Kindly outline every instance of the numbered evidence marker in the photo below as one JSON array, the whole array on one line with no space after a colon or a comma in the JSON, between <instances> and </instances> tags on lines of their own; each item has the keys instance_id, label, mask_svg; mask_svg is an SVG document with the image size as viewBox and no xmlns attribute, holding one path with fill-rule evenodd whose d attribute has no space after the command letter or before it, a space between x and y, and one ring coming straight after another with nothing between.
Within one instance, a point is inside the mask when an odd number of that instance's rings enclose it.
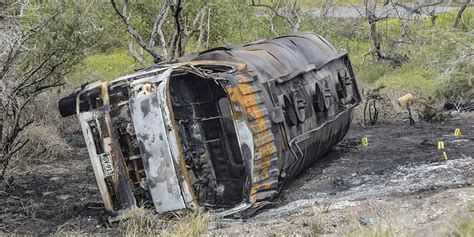
<instances>
[{"instance_id":1,"label":"numbered evidence marker","mask_svg":"<svg viewBox=\"0 0 474 237\"><path fill-rule=\"evenodd\" d=\"M459 137L463 134L461 134L461 130L458 128L456 128L454 134L455 137Z\"/></svg>"},{"instance_id":2,"label":"numbered evidence marker","mask_svg":"<svg viewBox=\"0 0 474 237\"><path fill-rule=\"evenodd\" d=\"M438 148L439 150L443 150L444 148L444 142L442 141L438 141Z\"/></svg>"},{"instance_id":3,"label":"numbered evidence marker","mask_svg":"<svg viewBox=\"0 0 474 237\"><path fill-rule=\"evenodd\" d=\"M448 157L445 151L443 151L442 158L443 162L444 161L448 160Z\"/></svg>"},{"instance_id":4,"label":"numbered evidence marker","mask_svg":"<svg viewBox=\"0 0 474 237\"><path fill-rule=\"evenodd\" d=\"M361 143L363 147L367 147L368 145L368 138L367 137L363 137L361 140Z\"/></svg>"}]
</instances>

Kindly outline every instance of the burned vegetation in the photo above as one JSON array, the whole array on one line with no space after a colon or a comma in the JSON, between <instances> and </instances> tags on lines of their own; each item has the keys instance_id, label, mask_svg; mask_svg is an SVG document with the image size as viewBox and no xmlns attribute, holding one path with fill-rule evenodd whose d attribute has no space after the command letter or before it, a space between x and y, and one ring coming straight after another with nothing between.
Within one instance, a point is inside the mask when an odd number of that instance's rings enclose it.
<instances>
[{"instance_id":1,"label":"burned vegetation","mask_svg":"<svg viewBox=\"0 0 474 237\"><path fill-rule=\"evenodd\" d=\"M305 33L241 46L221 47L182 57L175 62L159 64L109 82L96 82L85 85L78 91L59 101L59 109L63 117L78 114L96 178L106 210L114 217L146 201L152 202L158 212L200 207L217 210L221 216L238 215L265 205L279 194L289 180L308 167L343 138L349 129L353 109L361 100L348 56L337 52L333 46L320 36Z\"/></svg>"}]
</instances>

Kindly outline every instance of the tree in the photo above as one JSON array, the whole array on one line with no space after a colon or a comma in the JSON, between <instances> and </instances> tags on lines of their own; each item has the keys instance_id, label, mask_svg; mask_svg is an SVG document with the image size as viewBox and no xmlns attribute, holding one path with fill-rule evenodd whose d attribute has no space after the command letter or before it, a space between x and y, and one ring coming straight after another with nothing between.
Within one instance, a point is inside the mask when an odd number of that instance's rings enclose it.
<instances>
[{"instance_id":1,"label":"tree","mask_svg":"<svg viewBox=\"0 0 474 237\"><path fill-rule=\"evenodd\" d=\"M301 23L302 19L300 15L300 10L297 4L297 1L285 0L279 0L272 4L263 3L259 0L251 0L249 6L267 9L270 10L270 17L269 21L271 30L276 36L280 35L275 30L274 22L274 18L277 17L284 20L292 29L293 33L299 32L301 27Z\"/></svg>"},{"instance_id":2,"label":"tree","mask_svg":"<svg viewBox=\"0 0 474 237\"><path fill-rule=\"evenodd\" d=\"M411 6L401 1L391 0L385 0L382 13L377 14L377 0L364 0L365 14L360 14L366 18L370 26L370 34L373 46L369 53L378 61L387 61L396 67L400 66L408 60L407 56L400 52L401 46L403 44L409 44L410 42L409 38L410 22L419 20L420 16L424 14L430 15L433 23L435 19L434 10L425 12L425 9L431 8L443 3L444 1L442 0L434 2L428 1L418 1L416 0L412 1ZM377 23L388 18L397 18L400 22L400 33L398 39L394 40L393 44L395 47L390 51L382 49L382 42ZM390 12L395 12L395 14L391 14Z\"/></svg>"},{"instance_id":3,"label":"tree","mask_svg":"<svg viewBox=\"0 0 474 237\"><path fill-rule=\"evenodd\" d=\"M125 26L128 32L137 44L153 57L155 63L166 61L170 61L180 56L184 55L187 42L188 39L196 33L200 33L198 37L202 39L205 25L205 15L208 14L208 0L202 0L200 10L195 14L191 23L188 22L184 12L184 5L188 3L184 0L164 0L162 4L159 12L155 19L154 23L147 40L143 36L133 25L131 20L132 16L131 7L128 0L124 0L120 7L116 0L111 0L112 7ZM172 25L172 29L168 32L164 31L165 24ZM131 53L138 61L142 60L133 51L133 49L129 48ZM171 17L171 21L166 20Z\"/></svg>"},{"instance_id":4,"label":"tree","mask_svg":"<svg viewBox=\"0 0 474 237\"><path fill-rule=\"evenodd\" d=\"M16 3L2 5L0 16L0 43L0 136L0 183L4 178L10 161L30 140L24 130L36 121L35 115L29 112L34 101L41 94L53 88L63 85L65 77L77 63L81 60L85 50L93 46L95 41L93 28L79 17L84 11L77 8L78 4L74 3L65 3L54 5L32 5L27 1L14 2Z\"/></svg>"},{"instance_id":5,"label":"tree","mask_svg":"<svg viewBox=\"0 0 474 237\"><path fill-rule=\"evenodd\" d=\"M378 30L378 22L390 17L384 13L379 15L376 14L377 5L377 1L373 0L374 1L368 0L364 0L365 13L365 17L370 25L370 34L373 46L369 53L378 61L387 61L391 62L395 66L401 66L406 59L402 55L387 53L382 50L382 41L380 37L380 34Z\"/></svg>"}]
</instances>

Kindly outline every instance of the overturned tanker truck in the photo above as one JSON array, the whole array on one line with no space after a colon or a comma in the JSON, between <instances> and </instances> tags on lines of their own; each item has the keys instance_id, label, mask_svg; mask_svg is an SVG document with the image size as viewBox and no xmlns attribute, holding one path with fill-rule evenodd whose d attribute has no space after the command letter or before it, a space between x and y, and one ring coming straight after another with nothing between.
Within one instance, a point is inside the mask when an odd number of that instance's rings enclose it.
<instances>
[{"instance_id":1,"label":"overturned tanker truck","mask_svg":"<svg viewBox=\"0 0 474 237\"><path fill-rule=\"evenodd\" d=\"M346 53L338 53L330 43L318 35L305 33L239 46L229 46L216 48L179 58L176 62L159 64L109 82L97 82L85 85L78 91L59 101L59 109L63 117L78 114L95 175L106 210L112 215L119 215L144 202L152 202L158 212L200 207L216 210L222 216L241 215L264 205L277 196L288 181L313 163L343 138L349 129L353 109L361 100L349 58Z\"/></svg>"}]
</instances>

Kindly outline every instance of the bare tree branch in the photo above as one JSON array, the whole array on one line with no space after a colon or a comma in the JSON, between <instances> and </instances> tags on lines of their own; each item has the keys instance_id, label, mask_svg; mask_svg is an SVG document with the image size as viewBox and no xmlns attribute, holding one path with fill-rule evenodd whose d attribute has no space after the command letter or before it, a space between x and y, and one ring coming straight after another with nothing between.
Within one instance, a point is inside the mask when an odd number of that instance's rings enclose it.
<instances>
[{"instance_id":1,"label":"bare tree branch","mask_svg":"<svg viewBox=\"0 0 474 237\"><path fill-rule=\"evenodd\" d=\"M205 31L204 28L205 23L204 23L206 15L207 14L209 14L207 9L202 9L203 13L200 15L199 24L197 31L199 32L198 41L198 45L202 45L203 40Z\"/></svg>"},{"instance_id":2,"label":"bare tree branch","mask_svg":"<svg viewBox=\"0 0 474 237\"><path fill-rule=\"evenodd\" d=\"M44 31L47 25L51 23L59 15L60 11L56 11L53 15L42 21L38 18L40 22L35 26L24 31L21 27L19 23L21 19L8 20L8 22L2 20L1 24L6 24L11 27L3 27L4 33L7 37L2 38L2 42L6 42L4 47L8 52L4 60L1 60L0 83L0 182L2 181L12 156L21 150L27 144L29 140L23 138L24 134L23 130L33 123L33 119L25 119L25 113L30 107L33 100L40 94L51 88L63 85L63 75L67 72L67 68L70 64L66 65L65 49L42 49L40 55L30 49L27 44L36 43L37 34ZM23 5L19 6L19 12L16 16L21 17L28 1L24 1ZM28 60L33 56L36 60Z\"/></svg>"},{"instance_id":3,"label":"bare tree branch","mask_svg":"<svg viewBox=\"0 0 474 237\"><path fill-rule=\"evenodd\" d=\"M266 8L273 12L274 15L284 20L293 28L293 32L297 32L300 31L301 18L299 12L299 8L298 10L296 2L295 0L294 4L288 3L289 7L287 9L283 9L281 6L281 0L277 1L276 6L269 5L271 4L262 3L258 0L258 3L254 0L252 0L249 6Z\"/></svg>"},{"instance_id":4,"label":"bare tree branch","mask_svg":"<svg viewBox=\"0 0 474 237\"><path fill-rule=\"evenodd\" d=\"M186 25L186 20L183 13L183 7L185 3L185 0L164 0L164 1L152 27L148 43L145 43L144 39L132 26L130 21L131 13L128 0L124 0L123 4L123 8L120 12L116 0L110 0L115 11L122 21L130 34L140 47L154 57L155 63L172 60L180 56L184 55L187 41L194 33L198 32L200 33L198 43L202 43L204 28L204 21L207 9L208 0L202 0L201 10L196 14L190 25ZM173 19L174 29L170 33L168 40L163 31L163 27L169 14L170 11ZM137 54L129 48L130 53L138 60ZM159 47L155 44L158 40L160 43ZM161 53L156 49L161 47Z\"/></svg>"},{"instance_id":5,"label":"bare tree branch","mask_svg":"<svg viewBox=\"0 0 474 237\"><path fill-rule=\"evenodd\" d=\"M470 5L471 1L472 0L465 0L461 6L456 16L455 21L453 25L453 28L458 28L460 20L461 20L462 16L462 15L467 7Z\"/></svg>"},{"instance_id":6,"label":"bare tree branch","mask_svg":"<svg viewBox=\"0 0 474 237\"><path fill-rule=\"evenodd\" d=\"M17 153L19 151L31 140L29 139L27 139L25 140L18 145L17 145L12 148L11 155L13 155ZM32 123L32 119L31 121L30 119L31 123L26 123L24 127L25 127L31 124Z\"/></svg>"},{"instance_id":7,"label":"bare tree branch","mask_svg":"<svg viewBox=\"0 0 474 237\"><path fill-rule=\"evenodd\" d=\"M210 22L211 16L210 12L211 14L211 9L209 9L208 12L207 27L207 31L206 29L207 34L206 45L206 49L210 48L209 47L210 31Z\"/></svg>"},{"instance_id":8,"label":"bare tree branch","mask_svg":"<svg viewBox=\"0 0 474 237\"><path fill-rule=\"evenodd\" d=\"M161 45L163 57L168 59L168 53L166 47L166 43L164 35L162 29L162 27L168 15L169 9L169 5L166 0L164 4L163 4L159 14L156 19L151 32L149 45L150 45L155 48L155 42L156 34L158 34Z\"/></svg>"},{"instance_id":9,"label":"bare tree branch","mask_svg":"<svg viewBox=\"0 0 474 237\"><path fill-rule=\"evenodd\" d=\"M445 1L443 0L439 0L439 1L431 3L421 4L416 4L416 2L414 7L410 7L400 2L395 2L394 5L397 6L404 8L407 11L413 14L422 14L422 9L425 8L436 6L441 4Z\"/></svg>"},{"instance_id":10,"label":"bare tree branch","mask_svg":"<svg viewBox=\"0 0 474 237\"><path fill-rule=\"evenodd\" d=\"M184 30L184 34L188 37L192 34L201 30L202 30L203 19L206 13L207 8L207 0L204 0L203 3L203 7L202 5L201 9L195 17L190 28L189 30L187 26Z\"/></svg>"},{"instance_id":11,"label":"bare tree branch","mask_svg":"<svg viewBox=\"0 0 474 237\"><path fill-rule=\"evenodd\" d=\"M269 20L270 28L271 32L277 37L280 35L276 32L275 27L273 22L275 15L272 15Z\"/></svg>"},{"instance_id":12,"label":"bare tree branch","mask_svg":"<svg viewBox=\"0 0 474 237\"><path fill-rule=\"evenodd\" d=\"M122 11L119 10L117 4L115 0L111 0L111 3L115 11L125 25L127 30L141 47L146 50L149 54L153 56L155 62L160 62L164 60L164 57L157 52L155 48L145 43L145 42L142 37L131 25L129 19L131 15L129 11L128 0L124 0L124 6Z\"/></svg>"},{"instance_id":13,"label":"bare tree branch","mask_svg":"<svg viewBox=\"0 0 474 237\"><path fill-rule=\"evenodd\" d=\"M133 40L134 42L133 38L131 38L128 46L128 50L131 56L135 58L135 60L139 62L143 62L143 57L142 57L134 50L133 45Z\"/></svg>"}]
</instances>

